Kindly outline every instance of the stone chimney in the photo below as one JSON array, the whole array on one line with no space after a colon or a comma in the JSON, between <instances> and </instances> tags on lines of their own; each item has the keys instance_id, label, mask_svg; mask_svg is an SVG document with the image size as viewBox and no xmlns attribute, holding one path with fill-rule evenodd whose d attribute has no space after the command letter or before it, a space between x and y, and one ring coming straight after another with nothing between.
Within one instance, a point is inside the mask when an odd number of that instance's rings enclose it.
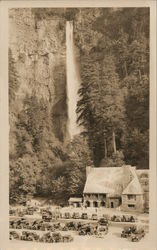
<instances>
[{"instance_id":1,"label":"stone chimney","mask_svg":"<svg viewBox=\"0 0 157 250\"><path fill-rule=\"evenodd\" d=\"M91 166L86 166L86 179L88 175L91 171L92 169L92 167Z\"/></svg>"}]
</instances>

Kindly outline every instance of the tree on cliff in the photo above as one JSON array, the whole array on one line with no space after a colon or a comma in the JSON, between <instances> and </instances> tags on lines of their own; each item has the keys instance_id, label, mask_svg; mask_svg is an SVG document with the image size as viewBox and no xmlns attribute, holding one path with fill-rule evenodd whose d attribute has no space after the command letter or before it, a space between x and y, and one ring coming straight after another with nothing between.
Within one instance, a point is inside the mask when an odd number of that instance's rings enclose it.
<instances>
[{"instance_id":1,"label":"tree on cliff","mask_svg":"<svg viewBox=\"0 0 157 250\"><path fill-rule=\"evenodd\" d=\"M18 74L16 69L15 62L14 58L13 58L11 49L9 48L8 60L9 62L9 103L11 106L12 101L16 100L15 99L16 94L19 87L19 83Z\"/></svg>"}]
</instances>

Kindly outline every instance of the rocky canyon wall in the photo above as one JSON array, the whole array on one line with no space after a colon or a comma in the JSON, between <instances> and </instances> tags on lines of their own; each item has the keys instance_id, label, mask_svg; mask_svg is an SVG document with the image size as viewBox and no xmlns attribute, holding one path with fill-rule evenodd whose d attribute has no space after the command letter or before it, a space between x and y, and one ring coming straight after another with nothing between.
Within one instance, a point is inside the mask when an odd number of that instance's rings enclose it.
<instances>
[{"instance_id":1,"label":"rocky canyon wall","mask_svg":"<svg viewBox=\"0 0 157 250\"><path fill-rule=\"evenodd\" d=\"M67 135L67 118L66 95L66 56L65 33L65 26L66 22L60 11L56 12L55 11L50 15L43 10L35 9L26 8L28 9L9 9L9 44L15 64L16 70L19 77L19 87L13 104L17 114L23 109L23 102L27 95L29 96L34 95L38 98L39 101L45 101L47 105L52 118L52 129L54 134L59 140L63 141ZM16 114L14 118L16 121Z\"/></svg>"}]
</instances>

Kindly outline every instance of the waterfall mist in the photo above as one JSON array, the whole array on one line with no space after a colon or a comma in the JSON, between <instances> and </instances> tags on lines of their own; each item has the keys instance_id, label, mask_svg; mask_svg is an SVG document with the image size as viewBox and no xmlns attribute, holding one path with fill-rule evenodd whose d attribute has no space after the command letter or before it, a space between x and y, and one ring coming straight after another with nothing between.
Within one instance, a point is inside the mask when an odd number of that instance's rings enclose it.
<instances>
[{"instance_id":1,"label":"waterfall mist","mask_svg":"<svg viewBox=\"0 0 157 250\"><path fill-rule=\"evenodd\" d=\"M76 110L78 98L78 94L77 94L80 84L80 77L78 71L78 69L75 56L75 52L73 36L73 21L67 21L66 24L66 64L67 84L67 96L68 116L68 132L71 140L73 137L73 136L79 133L80 133L80 129L77 124L77 117Z\"/></svg>"}]
</instances>

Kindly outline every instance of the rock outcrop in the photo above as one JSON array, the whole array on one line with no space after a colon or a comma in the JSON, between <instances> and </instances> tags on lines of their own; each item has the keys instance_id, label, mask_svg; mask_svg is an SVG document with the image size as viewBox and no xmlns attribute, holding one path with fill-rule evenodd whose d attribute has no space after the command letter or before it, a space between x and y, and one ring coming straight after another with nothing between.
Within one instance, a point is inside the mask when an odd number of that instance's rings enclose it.
<instances>
[{"instance_id":1,"label":"rock outcrop","mask_svg":"<svg viewBox=\"0 0 157 250\"><path fill-rule=\"evenodd\" d=\"M44 100L47 104L53 120L53 126L52 130L57 138L62 141L65 139L66 135L67 118L66 97L66 64L65 27L65 18L55 12L51 15L45 14L47 12L39 12L38 9L32 9L29 8L25 9L10 9L9 14L9 48L11 49L12 55L15 61L15 65L19 78L20 85L16 94L15 105L17 113L22 110L24 97L34 94L36 95L39 101Z\"/></svg>"}]
</instances>

